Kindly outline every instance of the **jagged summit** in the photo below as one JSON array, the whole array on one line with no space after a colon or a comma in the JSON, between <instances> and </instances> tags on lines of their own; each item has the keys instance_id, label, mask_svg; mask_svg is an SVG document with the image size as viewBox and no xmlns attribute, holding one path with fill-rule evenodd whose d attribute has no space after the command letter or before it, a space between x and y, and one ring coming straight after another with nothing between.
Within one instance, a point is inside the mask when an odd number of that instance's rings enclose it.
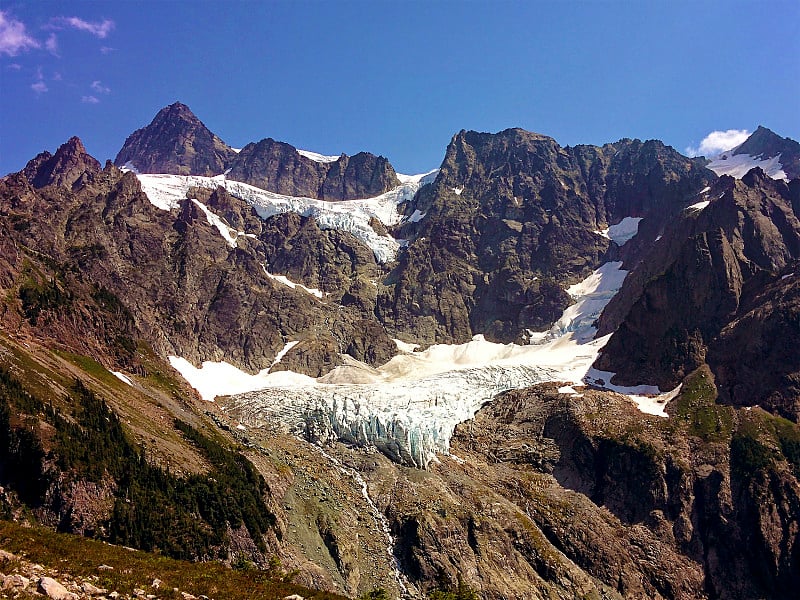
<instances>
[{"instance_id":1,"label":"jagged summit","mask_svg":"<svg viewBox=\"0 0 800 600\"><path fill-rule=\"evenodd\" d=\"M88 154L81 140L74 136L60 146L54 155L47 151L41 153L27 163L22 172L34 187L39 188L51 185L57 185L71 187L87 172L96 173L101 170L101 165L97 160Z\"/></svg>"},{"instance_id":2,"label":"jagged summit","mask_svg":"<svg viewBox=\"0 0 800 600\"><path fill-rule=\"evenodd\" d=\"M362 151L351 157L342 153L337 159L299 150L292 145L267 138L255 143L247 144L240 152L232 149L206 127L184 103L176 102L159 111L151 123L128 137L115 160L117 167L127 166L141 173L212 176L228 172L230 178L276 193L335 201L367 198L383 194L400 184L393 167L386 158Z\"/></svg>"},{"instance_id":3,"label":"jagged summit","mask_svg":"<svg viewBox=\"0 0 800 600\"><path fill-rule=\"evenodd\" d=\"M153 120L148 126L138 130L129 136L115 159L115 164L120 167L130 163L137 171L145 173L167 173L171 174L212 176L223 173L237 153L213 133L199 120L185 104L176 102L159 111Z\"/></svg>"}]
</instances>

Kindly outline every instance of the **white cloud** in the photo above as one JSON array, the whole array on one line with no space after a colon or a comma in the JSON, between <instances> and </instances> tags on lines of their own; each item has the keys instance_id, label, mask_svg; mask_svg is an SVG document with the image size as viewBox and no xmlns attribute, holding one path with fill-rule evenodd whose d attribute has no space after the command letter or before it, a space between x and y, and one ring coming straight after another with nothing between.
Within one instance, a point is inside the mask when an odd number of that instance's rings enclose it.
<instances>
[{"instance_id":1,"label":"white cloud","mask_svg":"<svg viewBox=\"0 0 800 600\"><path fill-rule=\"evenodd\" d=\"M45 43L45 47L49 52L55 56L59 57L59 50L57 37L55 33L51 33L47 39Z\"/></svg>"},{"instance_id":2,"label":"white cloud","mask_svg":"<svg viewBox=\"0 0 800 600\"><path fill-rule=\"evenodd\" d=\"M105 55L115 51L115 48L110 47L106 46L102 46L100 49L100 52Z\"/></svg>"},{"instance_id":3,"label":"white cloud","mask_svg":"<svg viewBox=\"0 0 800 600\"><path fill-rule=\"evenodd\" d=\"M58 29L69 27L81 31L85 31L98 38L105 39L115 26L114 20L104 19L101 21L93 22L87 21L78 17L56 17L51 22L50 27Z\"/></svg>"},{"instance_id":4,"label":"white cloud","mask_svg":"<svg viewBox=\"0 0 800 600\"><path fill-rule=\"evenodd\" d=\"M36 40L27 34L25 26L22 22L9 17L6 12L0 11L0 54L5 54L9 56L15 56L22 52L35 48L40 48L41 44Z\"/></svg>"},{"instance_id":5,"label":"white cloud","mask_svg":"<svg viewBox=\"0 0 800 600\"><path fill-rule=\"evenodd\" d=\"M34 83L30 86L32 90L38 94L47 93L49 89L44 81L41 80Z\"/></svg>"},{"instance_id":6,"label":"white cloud","mask_svg":"<svg viewBox=\"0 0 800 600\"><path fill-rule=\"evenodd\" d=\"M91 85L91 89L98 93L107 94L111 92L110 88L102 84L102 82L98 80L94 80Z\"/></svg>"},{"instance_id":7,"label":"white cloud","mask_svg":"<svg viewBox=\"0 0 800 600\"><path fill-rule=\"evenodd\" d=\"M96 97L92 95L87 95L89 96L82 96L81 101L84 103L92 104L96 104L100 103L100 100Z\"/></svg>"},{"instance_id":8,"label":"white cloud","mask_svg":"<svg viewBox=\"0 0 800 600\"><path fill-rule=\"evenodd\" d=\"M705 137L697 148L690 146L685 149L688 156L703 156L710 157L718 155L725 151L730 150L742 144L749 137L750 132L746 130L739 130L731 129L724 131L713 131Z\"/></svg>"}]
</instances>

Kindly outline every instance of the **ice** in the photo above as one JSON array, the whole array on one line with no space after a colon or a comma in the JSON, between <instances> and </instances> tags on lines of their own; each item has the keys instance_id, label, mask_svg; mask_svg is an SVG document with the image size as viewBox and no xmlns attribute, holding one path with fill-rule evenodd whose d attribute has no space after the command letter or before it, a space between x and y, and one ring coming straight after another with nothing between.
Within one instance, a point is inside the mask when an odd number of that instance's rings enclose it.
<instances>
[{"instance_id":1,"label":"ice","mask_svg":"<svg viewBox=\"0 0 800 600\"><path fill-rule=\"evenodd\" d=\"M637 235L639 224L642 219L641 217L626 217L617 224L611 226L604 230L597 231L595 232L615 242L618 246L622 246L628 241Z\"/></svg>"},{"instance_id":2,"label":"ice","mask_svg":"<svg viewBox=\"0 0 800 600\"><path fill-rule=\"evenodd\" d=\"M280 422L289 430L321 443L336 439L359 445L373 445L395 460L424 468L439 454L448 453L450 439L456 424L469 419L498 393L547 381L560 381L570 385L580 385L609 336L594 340L594 321L622 283L626 274L619 261L604 265L585 280L569 288L568 292L577 300L537 344L523 345L492 343L479 334L467 343L455 345L433 345L419 353L412 345L396 341L401 353L379 368L374 368L345 356L346 363L318 380L285 372L269 374L247 375L224 363L204 363L201 370L175 356L170 361L204 398L211 399L216 395L233 395L230 407L235 408L246 425L257 426L266 422Z\"/></svg>"},{"instance_id":3,"label":"ice","mask_svg":"<svg viewBox=\"0 0 800 600\"><path fill-rule=\"evenodd\" d=\"M301 284L293 282L283 275L276 275L271 273L264 269L265 274L270 278L279 282L293 289L297 289L298 288L320 299L324 298L324 294L322 291L315 288L309 288Z\"/></svg>"},{"instance_id":4,"label":"ice","mask_svg":"<svg viewBox=\"0 0 800 600\"><path fill-rule=\"evenodd\" d=\"M589 384L626 395L637 404L638 409L645 413L663 417L669 416L664 410L665 405L679 394L681 385L670 391L662 393L658 387L650 385L621 386L610 383L616 373L607 371L601 371L591 367L583 380Z\"/></svg>"},{"instance_id":5,"label":"ice","mask_svg":"<svg viewBox=\"0 0 800 600\"><path fill-rule=\"evenodd\" d=\"M117 371L112 371L111 373L117 377L119 379L125 383L130 386L133 386L133 384L129 377L122 373Z\"/></svg>"},{"instance_id":6,"label":"ice","mask_svg":"<svg viewBox=\"0 0 800 600\"><path fill-rule=\"evenodd\" d=\"M304 150L297 149L297 153L316 162L323 163L328 163L335 162L339 160L340 156L323 155L315 152Z\"/></svg>"},{"instance_id":7,"label":"ice","mask_svg":"<svg viewBox=\"0 0 800 600\"><path fill-rule=\"evenodd\" d=\"M780 154L771 158L763 159L759 156L754 156L743 154L733 154L730 152L726 152L710 162L707 167L718 175L729 175L740 180L748 171L755 167L759 167L770 177L774 179L778 179L789 180L780 162Z\"/></svg>"},{"instance_id":8,"label":"ice","mask_svg":"<svg viewBox=\"0 0 800 600\"><path fill-rule=\"evenodd\" d=\"M190 188L195 187L215 189L219 186L223 187L232 195L243 200L254 207L259 216L263 219L286 212L294 212L307 217L314 217L322 229L335 229L349 232L372 250L379 263L393 262L400 247L399 241L389 236L381 235L370 226L370 219L375 218L388 227L398 224L403 219L398 209L399 205L412 200L419 188L427 183L431 173L415 176L406 176L408 180L385 194L367 199L332 202L322 200L282 195L228 179L223 175L212 177L141 174L137 175L143 189L152 204L163 210L175 210L185 198Z\"/></svg>"},{"instance_id":9,"label":"ice","mask_svg":"<svg viewBox=\"0 0 800 600\"><path fill-rule=\"evenodd\" d=\"M686 210L692 210L701 211L707 207L710 203L710 201L708 200L704 200L691 205L686 208Z\"/></svg>"}]
</instances>

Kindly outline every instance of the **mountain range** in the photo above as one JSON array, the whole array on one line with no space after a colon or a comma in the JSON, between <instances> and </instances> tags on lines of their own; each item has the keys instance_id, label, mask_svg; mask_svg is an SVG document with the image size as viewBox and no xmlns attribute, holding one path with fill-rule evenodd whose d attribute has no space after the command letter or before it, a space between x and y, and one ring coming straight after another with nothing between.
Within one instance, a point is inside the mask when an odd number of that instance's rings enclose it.
<instances>
[{"instance_id":1,"label":"mountain range","mask_svg":"<svg viewBox=\"0 0 800 600\"><path fill-rule=\"evenodd\" d=\"M455 133L437 170L418 175L397 174L387 158L370 154L324 156L268 138L234 150L213 133L184 105L176 102L128 137L114 161L97 162L76 137L31 159L23 170L0 179L0 364L1 398L0 507L5 518L31 519L52 527L192 560L249 561L264 568L277 556L302 585L356 597L383 589L393 598L467 587L483 598L789 598L800 582L800 427L800 144L760 126L743 144L716 157L689 158L656 140L562 147L550 137L521 130Z\"/></svg>"}]
</instances>

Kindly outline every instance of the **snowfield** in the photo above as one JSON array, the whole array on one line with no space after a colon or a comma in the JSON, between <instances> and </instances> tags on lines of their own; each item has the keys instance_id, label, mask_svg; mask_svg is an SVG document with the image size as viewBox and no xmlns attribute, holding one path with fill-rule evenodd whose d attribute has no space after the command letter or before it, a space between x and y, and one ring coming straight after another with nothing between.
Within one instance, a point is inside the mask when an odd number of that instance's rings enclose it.
<instances>
[{"instance_id":1,"label":"snowfield","mask_svg":"<svg viewBox=\"0 0 800 600\"><path fill-rule=\"evenodd\" d=\"M733 151L728 151L713 159L706 167L713 171L718 175L729 175L740 180L748 171L755 167L759 167L770 177L774 179L779 179L788 180L787 174L783 170L782 164L780 162L780 154L771 158L763 159L759 156L754 156L743 154L732 154Z\"/></svg>"}]
</instances>

